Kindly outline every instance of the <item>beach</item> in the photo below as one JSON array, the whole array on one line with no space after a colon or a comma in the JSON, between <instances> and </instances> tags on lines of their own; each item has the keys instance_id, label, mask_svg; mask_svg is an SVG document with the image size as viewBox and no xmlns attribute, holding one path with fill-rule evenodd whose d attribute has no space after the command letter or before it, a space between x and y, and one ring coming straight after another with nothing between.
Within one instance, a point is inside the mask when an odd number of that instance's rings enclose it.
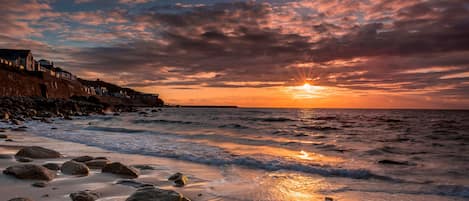
<instances>
[{"instance_id":1,"label":"beach","mask_svg":"<svg viewBox=\"0 0 469 201\"><path fill-rule=\"evenodd\" d=\"M106 157L109 163L118 162L139 172L136 178L104 172L99 168L90 168L89 175L83 176L65 174L60 170L54 172L55 178L46 182L45 187L36 187L37 180L21 179L5 174L0 174L0 192L3 201L18 197L27 197L33 200L72 200L70 194L88 190L100 196L96 200L123 201L129 199L137 190L151 186L177 193L189 200L266 200L270 201L285 200L336 200L347 201L376 200L433 201L467 200L468 178L463 174L466 167L464 136L466 112L442 111L416 111L306 110L240 109L226 108L222 109L166 108L159 110L142 108L135 112L110 113L102 115L76 116L71 121L53 117L46 122L27 120L21 125L1 123L2 133L12 140L0 139L0 170L16 165L56 163L60 165L78 157L89 156L93 158ZM61 152L61 158L32 159L32 162L19 162L14 156L21 148L37 146ZM431 127L421 123L418 131L404 135L401 131L414 124L409 115L425 115L432 118ZM188 178L187 184L181 186L167 179L178 171ZM378 136L372 137L376 131L385 132ZM367 138L355 138L368 133ZM404 144L414 144L409 150ZM363 144L374 142L367 147ZM420 146L423 142L430 146ZM435 130L427 132L430 127ZM435 155L432 150L439 151Z\"/></svg>"}]
</instances>

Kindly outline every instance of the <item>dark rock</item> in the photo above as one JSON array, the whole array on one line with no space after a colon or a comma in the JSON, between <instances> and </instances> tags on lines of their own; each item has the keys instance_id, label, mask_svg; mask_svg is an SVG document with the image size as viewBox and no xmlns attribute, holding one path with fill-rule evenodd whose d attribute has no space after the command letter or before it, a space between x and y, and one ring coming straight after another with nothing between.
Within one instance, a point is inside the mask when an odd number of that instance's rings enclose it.
<instances>
[{"instance_id":1,"label":"dark rock","mask_svg":"<svg viewBox=\"0 0 469 201\"><path fill-rule=\"evenodd\" d=\"M20 121L15 119L12 119L11 122L12 124L17 125L21 125L24 123Z\"/></svg>"},{"instance_id":2,"label":"dark rock","mask_svg":"<svg viewBox=\"0 0 469 201\"><path fill-rule=\"evenodd\" d=\"M83 163L78 162L74 161L66 161L61 167L61 172L65 174L74 175L78 175L85 176L89 174L89 168Z\"/></svg>"},{"instance_id":3,"label":"dark rock","mask_svg":"<svg viewBox=\"0 0 469 201\"><path fill-rule=\"evenodd\" d=\"M71 160L78 162L83 162L90 161L94 159L94 157L90 156L81 156L79 157L74 158Z\"/></svg>"},{"instance_id":4,"label":"dark rock","mask_svg":"<svg viewBox=\"0 0 469 201\"><path fill-rule=\"evenodd\" d=\"M8 200L9 201L34 201L32 199L28 198L15 198Z\"/></svg>"},{"instance_id":5,"label":"dark rock","mask_svg":"<svg viewBox=\"0 0 469 201\"><path fill-rule=\"evenodd\" d=\"M136 178L139 176L137 171L134 169L123 164L119 162L115 162L113 163L107 164L102 170L102 172L108 173L119 174L117 175L127 176L132 178Z\"/></svg>"},{"instance_id":6,"label":"dark rock","mask_svg":"<svg viewBox=\"0 0 469 201\"><path fill-rule=\"evenodd\" d=\"M175 191L156 188L154 187L147 186L139 189L126 199L126 201L190 201L189 199L185 197L181 194Z\"/></svg>"},{"instance_id":7,"label":"dark rock","mask_svg":"<svg viewBox=\"0 0 469 201\"><path fill-rule=\"evenodd\" d=\"M47 169L56 171L60 170L61 167L60 164L54 163L47 163L42 166L46 168L47 168Z\"/></svg>"},{"instance_id":8,"label":"dark rock","mask_svg":"<svg viewBox=\"0 0 469 201\"><path fill-rule=\"evenodd\" d=\"M0 129L0 132L5 132L5 129Z\"/></svg>"},{"instance_id":9,"label":"dark rock","mask_svg":"<svg viewBox=\"0 0 469 201\"><path fill-rule=\"evenodd\" d=\"M10 130L12 131L19 132L23 132L27 131L27 129L22 127L18 127L20 128L14 128Z\"/></svg>"},{"instance_id":10,"label":"dark rock","mask_svg":"<svg viewBox=\"0 0 469 201\"><path fill-rule=\"evenodd\" d=\"M120 116L120 113L114 113L113 116Z\"/></svg>"},{"instance_id":11,"label":"dark rock","mask_svg":"<svg viewBox=\"0 0 469 201\"><path fill-rule=\"evenodd\" d=\"M61 154L59 152L41 147L35 146L31 146L33 147L26 147L21 149L15 156L19 157L23 157L36 158L60 158L61 156Z\"/></svg>"},{"instance_id":12,"label":"dark rock","mask_svg":"<svg viewBox=\"0 0 469 201\"><path fill-rule=\"evenodd\" d=\"M32 162L33 160L33 159L26 157L18 157L15 159L19 162L24 162L24 163L28 162Z\"/></svg>"},{"instance_id":13,"label":"dark rock","mask_svg":"<svg viewBox=\"0 0 469 201\"><path fill-rule=\"evenodd\" d=\"M13 139L5 139L6 142L13 142Z\"/></svg>"},{"instance_id":14,"label":"dark rock","mask_svg":"<svg viewBox=\"0 0 469 201\"><path fill-rule=\"evenodd\" d=\"M86 191L81 191L73 193L70 194L70 199L71 197L72 201L93 201L97 200L100 196L97 192L95 192L88 190L84 190Z\"/></svg>"},{"instance_id":15,"label":"dark rock","mask_svg":"<svg viewBox=\"0 0 469 201\"><path fill-rule=\"evenodd\" d=\"M412 164L406 161L397 161L385 159L386 160L382 160L378 161L379 164L396 165L412 165Z\"/></svg>"},{"instance_id":16,"label":"dark rock","mask_svg":"<svg viewBox=\"0 0 469 201\"><path fill-rule=\"evenodd\" d=\"M94 158L96 160L108 160L107 157L101 157L103 156Z\"/></svg>"},{"instance_id":17,"label":"dark rock","mask_svg":"<svg viewBox=\"0 0 469 201\"><path fill-rule=\"evenodd\" d=\"M155 170L155 168L149 165L136 165L132 166L134 167L141 170Z\"/></svg>"},{"instance_id":18,"label":"dark rock","mask_svg":"<svg viewBox=\"0 0 469 201\"><path fill-rule=\"evenodd\" d=\"M55 173L44 167L38 165L30 164L26 164L24 165L18 165L9 167L3 171L4 174L11 175L15 176L16 178L23 179L45 180L49 181L53 179L55 177Z\"/></svg>"},{"instance_id":19,"label":"dark rock","mask_svg":"<svg viewBox=\"0 0 469 201\"><path fill-rule=\"evenodd\" d=\"M85 163L89 168L94 169L101 169L105 167L109 162L110 164L110 161L103 159L97 159L93 160L85 162Z\"/></svg>"},{"instance_id":20,"label":"dark rock","mask_svg":"<svg viewBox=\"0 0 469 201\"><path fill-rule=\"evenodd\" d=\"M148 113L143 111L138 113L141 115L147 115Z\"/></svg>"},{"instance_id":21,"label":"dark rock","mask_svg":"<svg viewBox=\"0 0 469 201\"><path fill-rule=\"evenodd\" d=\"M0 134L0 139L4 139L8 138L8 135L2 134Z\"/></svg>"},{"instance_id":22,"label":"dark rock","mask_svg":"<svg viewBox=\"0 0 469 201\"><path fill-rule=\"evenodd\" d=\"M36 182L32 184L32 186L40 188L43 188L47 186L47 183L45 182Z\"/></svg>"},{"instance_id":23,"label":"dark rock","mask_svg":"<svg viewBox=\"0 0 469 201\"><path fill-rule=\"evenodd\" d=\"M118 184L129 186L136 188L146 187L149 186L153 186L152 184L144 183L138 181L132 180L119 180L115 183Z\"/></svg>"},{"instance_id":24,"label":"dark rock","mask_svg":"<svg viewBox=\"0 0 469 201\"><path fill-rule=\"evenodd\" d=\"M187 176L183 175L183 174L179 172L174 174L168 178L169 181L173 181L175 184L175 186L181 187L185 185L186 183L187 185L188 180Z\"/></svg>"},{"instance_id":25,"label":"dark rock","mask_svg":"<svg viewBox=\"0 0 469 201\"><path fill-rule=\"evenodd\" d=\"M325 201L333 201L333 198L329 197L325 197Z\"/></svg>"}]
</instances>

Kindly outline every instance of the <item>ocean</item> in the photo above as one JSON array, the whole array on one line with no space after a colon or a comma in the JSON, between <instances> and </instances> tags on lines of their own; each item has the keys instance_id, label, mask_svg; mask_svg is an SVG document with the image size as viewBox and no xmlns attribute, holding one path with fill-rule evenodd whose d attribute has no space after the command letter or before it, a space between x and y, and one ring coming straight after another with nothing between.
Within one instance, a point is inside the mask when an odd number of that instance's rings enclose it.
<instances>
[{"instance_id":1,"label":"ocean","mask_svg":"<svg viewBox=\"0 0 469 201\"><path fill-rule=\"evenodd\" d=\"M123 113L119 116L109 115L82 117L72 121L57 121L53 124L38 123L30 127L33 133L37 135L94 146L117 152L176 159L181 161L219 167L225 178L207 185L223 185L227 187L224 191L212 191L222 200L310 200L319 199L323 200L326 195L342 200L469 200L469 111L419 110L373 110L351 109L267 109L245 108L163 108L156 112L149 108L133 113Z\"/></svg>"}]
</instances>

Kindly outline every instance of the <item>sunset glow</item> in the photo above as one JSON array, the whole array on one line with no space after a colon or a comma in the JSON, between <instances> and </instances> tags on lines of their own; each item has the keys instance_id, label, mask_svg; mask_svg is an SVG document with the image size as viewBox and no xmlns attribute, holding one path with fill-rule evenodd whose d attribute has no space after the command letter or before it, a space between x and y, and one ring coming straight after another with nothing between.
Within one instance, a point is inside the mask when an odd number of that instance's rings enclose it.
<instances>
[{"instance_id":1,"label":"sunset glow","mask_svg":"<svg viewBox=\"0 0 469 201\"><path fill-rule=\"evenodd\" d=\"M469 108L469 72L467 59L469 39L468 33L462 26L467 23L468 3L463 1L450 1L446 2L413 0L407 1L294 1L190 1L184 2L162 1L116 1L76 0L56 1L26 0L29 10L21 11L21 1L5 1L0 10L1 24L0 44L5 48L28 48L35 52L37 58L49 58L59 66L85 79L100 79L149 93L157 93L170 105L235 105L245 107L289 107L444 108Z\"/></svg>"}]
</instances>

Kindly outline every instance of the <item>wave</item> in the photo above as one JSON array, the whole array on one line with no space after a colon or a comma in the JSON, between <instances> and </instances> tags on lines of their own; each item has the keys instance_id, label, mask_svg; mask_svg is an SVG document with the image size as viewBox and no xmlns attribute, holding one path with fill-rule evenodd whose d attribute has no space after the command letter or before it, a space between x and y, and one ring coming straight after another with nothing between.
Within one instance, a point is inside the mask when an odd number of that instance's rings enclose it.
<instances>
[{"instance_id":1,"label":"wave","mask_svg":"<svg viewBox=\"0 0 469 201\"><path fill-rule=\"evenodd\" d=\"M270 122L283 122L296 121L296 120L288 118L282 117L242 117L238 119L249 121L253 121Z\"/></svg>"},{"instance_id":2,"label":"wave","mask_svg":"<svg viewBox=\"0 0 469 201\"><path fill-rule=\"evenodd\" d=\"M84 130L97 131L109 132L126 133L139 133L144 132L147 130L131 129L123 128L107 127L89 126L83 129L86 129Z\"/></svg>"},{"instance_id":3,"label":"wave","mask_svg":"<svg viewBox=\"0 0 469 201\"><path fill-rule=\"evenodd\" d=\"M248 126L244 126L239 124L226 124L218 126L220 128L226 128L241 129L246 129L250 128Z\"/></svg>"},{"instance_id":4,"label":"wave","mask_svg":"<svg viewBox=\"0 0 469 201\"><path fill-rule=\"evenodd\" d=\"M326 131L337 130L341 130L338 128L327 126L296 126L299 128L308 130L319 131Z\"/></svg>"},{"instance_id":5,"label":"wave","mask_svg":"<svg viewBox=\"0 0 469 201\"><path fill-rule=\"evenodd\" d=\"M192 124L200 124L200 122L184 121L174 120L156 119L136 119L138 120L134 120L131 122L138 124L153 124L157 123L168 124L187 124L185 125Z\"/></svg>"}]
</instances>

